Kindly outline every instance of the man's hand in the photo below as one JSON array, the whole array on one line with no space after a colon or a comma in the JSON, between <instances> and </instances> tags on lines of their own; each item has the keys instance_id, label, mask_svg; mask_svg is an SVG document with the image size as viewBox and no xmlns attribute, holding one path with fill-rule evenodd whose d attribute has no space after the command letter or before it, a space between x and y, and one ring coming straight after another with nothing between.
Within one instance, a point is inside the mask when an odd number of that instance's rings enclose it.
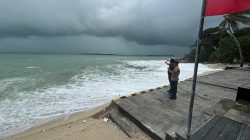
<instances>
[{"instance_id":1,"label":"man's hand","mask_svg":"<svg viewBox=\"0 0 250 140\"><path fill-rule=\"evenodd\" d=\"M164 62L168 65L171 65L166 61Z\"/></svg>"}]
</instances>

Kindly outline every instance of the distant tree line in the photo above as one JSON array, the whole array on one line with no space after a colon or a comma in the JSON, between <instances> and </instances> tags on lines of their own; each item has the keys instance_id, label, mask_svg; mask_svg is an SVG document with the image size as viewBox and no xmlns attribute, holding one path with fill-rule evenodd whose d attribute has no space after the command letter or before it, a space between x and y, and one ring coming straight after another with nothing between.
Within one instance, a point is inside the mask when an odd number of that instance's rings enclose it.
<instances>
[{"instance_id":1,"label":"distant tree line","mask_svg":"<svg viewBox=\"0 0 250 140\"><path fill-rule=\"evenodd\" d=\"M243 65L243 61L246 62L250 62L250 27L248 27L244 25L249 25L250 21L249 17L245 15L249 15L249 11L245 13L239 13L230 15L226 15L224 16L224 20L220 23L219 27L211 28L209 28L203 31L203 37L201 41L200 62L214 62L231 63L238 62L242 64L240 65ZM195 56L195 50L196 44L190 47L192 47L192 51L184 56L184 60L188 62L194 62ZM241 28L238 27L241 26Z\"/></svg>"},{"instance_id":2,"label":"distant tree line","mask_svg":"<svg viewBox=\"0 0 250 140\"><path fill-rule=\"evenodd\" d=\"M217 28L211 28L204 30L203 34L201 51L200 52L200 62L217 62L232 63L235 61L241 60L239 55L238 50L233 39L232 38L228 33L220 31L219 27L215 27ZM241 28L243 29L236 30L234 34L236 36L240 43L242 50L245 63L246 62L250 62L250 28ZM193 45L192 48L191 52L185 55L184 58L187 62L194 62L195 56L195 49L196 45Z\"/></svg>"}]
</instances>

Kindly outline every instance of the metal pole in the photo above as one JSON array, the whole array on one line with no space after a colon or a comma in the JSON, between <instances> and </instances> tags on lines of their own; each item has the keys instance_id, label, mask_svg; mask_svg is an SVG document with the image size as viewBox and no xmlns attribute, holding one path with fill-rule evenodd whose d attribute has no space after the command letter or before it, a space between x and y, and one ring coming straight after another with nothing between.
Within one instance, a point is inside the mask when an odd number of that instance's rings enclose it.
<instances>
[{"instance_id":1,"label":"metal pole","mask_svg":"<svg viewBox=\"0 0 250 140\"><path fill-rule=\"evenodd\" d=\"M199 30L198 38L197 42L196 51L195 63L194 68L193 78L192 89L190 102L189 113L188 119L187 134L187 140L189 140L191 135L191 131L192 117L193 108L195 92L197 76L198 66L199 61L199 57L201 45L202 34L203 30L204 20L205 10L206 4L206 0L203 0L201 14Z\"/></svg>"}]
</instances>

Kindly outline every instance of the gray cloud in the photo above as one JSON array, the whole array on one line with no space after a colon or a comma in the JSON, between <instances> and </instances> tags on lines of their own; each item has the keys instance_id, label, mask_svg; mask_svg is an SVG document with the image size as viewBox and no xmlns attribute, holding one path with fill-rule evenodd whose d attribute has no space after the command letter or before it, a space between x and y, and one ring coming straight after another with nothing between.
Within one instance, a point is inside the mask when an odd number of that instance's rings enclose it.
<instances>
[{"instance_id":1,"label":"gray cloud","mask_svg":"<svg viewBox=\"0 0 250 140\"><path fill-rule=\"evenodd\" d=\"M151 45L167 44L184 45L186 46L191 44L195 39L197 30L201 1L199 0L190 1L176 0L94 0L41 0L0 0L0 38L13 37L19 37L40 36L44 37L59 36L75 36L85 34L102 37L122 37L129 41L133 41L140 44Z\"/></svg>"}]
</instances>

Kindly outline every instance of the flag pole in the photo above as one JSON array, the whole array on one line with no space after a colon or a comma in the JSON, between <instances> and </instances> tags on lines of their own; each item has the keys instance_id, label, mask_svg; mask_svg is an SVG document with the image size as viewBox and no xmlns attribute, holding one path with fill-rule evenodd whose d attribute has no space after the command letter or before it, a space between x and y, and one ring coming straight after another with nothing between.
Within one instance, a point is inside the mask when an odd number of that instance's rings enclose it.
<instances>
[{"instance_id":1,"label":"flag pole","mask_svg":"<svg viewBox=\"0 0 250 140\"><path fill-rule=\"evenodd\" d=\"M193 77L192 88L190 103L189 112L188 120L187 133L187 140L189 140L191 135L191 131L192 117L193 108L195 92L197 76L198 67L200 51L201 46L201 42L203 30L204 20L206 4L206 0L203 0L202 5L201 15L200 20L199 30L197 43L196 50L195 62L194 69Z\"/></svg>"}]
</instances>

